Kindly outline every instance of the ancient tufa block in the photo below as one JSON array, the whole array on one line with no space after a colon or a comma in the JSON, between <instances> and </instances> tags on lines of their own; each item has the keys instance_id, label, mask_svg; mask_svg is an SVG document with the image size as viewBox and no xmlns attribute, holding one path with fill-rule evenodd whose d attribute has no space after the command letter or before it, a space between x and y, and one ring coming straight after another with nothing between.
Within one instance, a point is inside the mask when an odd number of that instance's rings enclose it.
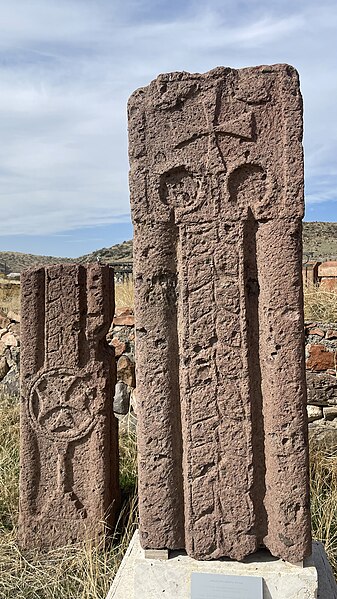
<instances>
[{"instance_id":1,"label":"ancient tufa block","mask_svg":"<svg viewBox=\"0 0 337 599\"><path fill-rule=\"evenodd\" d=\"M318 278L318 271L320 262L316 261L309 261L304 263L302 267L303 286L308 287L312 287L318 284L319 279Z\"/></svg>"},{"instance_id":2,"label":"ancient tufa block","mask_svg":"<svg viewBox=\"0 0 337 599\"><path fill-rule=\"evenodd\" d=\"M147 87L136 91L129 100L130 178L134 241L138 436L139 448L140 524L142 546L147 549L186 548L189 555L201 560L227 556L240 560L264 544L274 555L296 563L311 552L308 483L307 427L302 306L301 255L301 221L303 213L302 105L297 72L287 64L243 69L218 68L205 74L173 73L160 76Z\"/></svg>"},{"instance_id":3,"label":"ancient tufa block","mask_svg":"<svg viewBox=\"0 0 337 599\"><path fill-rule=\"evenodd\" d=\"M320 278L324 277L328 277L337 278L337 261L326 261L328 262L321 263L318 267L318 275Z\"/></svg>"},{"instance_id":4,"label":"ancient tufa block","mask_svg":"<svg viewBox=\"0 0 337 599\"><path fill-rule=\"evenodd\" d=\"M118 428L112 409L115 379L115 363L105 338L114 315L114 291L113 272L109 267L96 264L86 265L61 265L28 270L22 276L22 281L21 428L21 459L19 539L22 547L56 547L86 538L100 539L105 526L113 523L119 498L118 475Z\"/></svg>"},{"instance_id":5,"label":"ancient tufa block","mask_svg":"<svg viewBox=\"0 0 337 599\"><path fill-rule=\"evenodd\" d=\"M314 371L323 371L335 368L336 366L337 353L330 350L322 344L310 344L307 348L309 355L306 361L306 369Z\"/></svg>"}]
</instances>

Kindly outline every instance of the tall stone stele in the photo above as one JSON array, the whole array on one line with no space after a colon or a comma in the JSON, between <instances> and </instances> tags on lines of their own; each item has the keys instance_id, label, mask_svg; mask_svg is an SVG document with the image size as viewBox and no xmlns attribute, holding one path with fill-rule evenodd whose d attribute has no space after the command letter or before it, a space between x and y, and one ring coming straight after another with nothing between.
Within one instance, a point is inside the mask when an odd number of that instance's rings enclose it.
<instances>
[{"instance_id":1,"label":"tall stone stele","mask_svg":"<svg viewBox=\"0 0 337 599\"><path fill-rule=\"evenodd\" d=\"M118 474L118 434L117 422L112 411L112 399L114 394L115 364L105 338L114 315L114 287L113 272L108 266L94 265L64 265L36 268L24 272L21 279L22 291L21 307L22 319L21 386L21 455L19 541L24 548L42 547L51 548L90 538L99 540L104 533L105 525L113 523L119 499Z\"/></svg>"},{"instance_id":2,"label":"tall stone stele","mask_svg":"<svg viewBox=\"0 0 337 599\"><path fill-rule=\"evenodd\" d=\"M302 102L297 72L288 64L241 69L219 68L204 74L174 73L161 75L147 87L136 91L129 100L130 176L134 245L137 386L141 544L145 548L185 549L190 556L205 560L227 556L240 560L263 545L274 555L295 563L311 553L308 484L308 468L301 274L301 222L303 210Z\"/></svg>"}]
</instances>

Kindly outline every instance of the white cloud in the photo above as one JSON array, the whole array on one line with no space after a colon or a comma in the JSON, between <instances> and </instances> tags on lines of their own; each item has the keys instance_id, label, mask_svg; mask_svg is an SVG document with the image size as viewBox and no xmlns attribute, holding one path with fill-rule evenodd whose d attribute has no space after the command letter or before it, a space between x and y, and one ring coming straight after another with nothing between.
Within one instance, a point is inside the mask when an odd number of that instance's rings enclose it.
<instances>
[{"instance_id":1,"label":"white cloud","mask_svg":"<svg viewBox=\"0 0 337 599\"><path fill-rule=\"evenodd\" d=\"M176 70L204 71L219 65L238 67L254 64L290 62L300 70L305 106L305 143L308 202L315 202L321 199L336 200L337 173L334 166L337 149L337 128L335 116L337 89L337 45L336 41L337 7L326 0L318 5L312 0L291 5L287 2L241 2L212 0L202 8L199 2L179 4L150 1L144 2L89 0L12 0L3 6L0 27L0 196L1 211L0 234L23 233L32 234L60 232L83 226L119 221L128 217L126 105L128 96L135 88L146 84L160 72Z\"/></svg>"}]
</instances>

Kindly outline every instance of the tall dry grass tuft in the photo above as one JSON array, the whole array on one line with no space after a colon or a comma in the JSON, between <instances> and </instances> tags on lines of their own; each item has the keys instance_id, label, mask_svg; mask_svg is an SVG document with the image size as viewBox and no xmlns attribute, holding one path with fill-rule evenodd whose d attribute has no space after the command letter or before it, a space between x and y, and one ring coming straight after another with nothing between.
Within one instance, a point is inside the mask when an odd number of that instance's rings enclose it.
<instances>
[{"instance_id":1,"label":"tall dry grass tuft","mask_svg":"<svg viewBox=\"0 0 337 599\"><path fill-rule=\"evenodd\" d=\"M335 575L337 577L337 449L324 449L316 444L315 446L311 447L310 456L311 488L311 511L313 535L315 539L324 543L327 554Z\"/></svg>"},{"instance_id":2,"label":"tall dry grass tuft","mask_svg":"<svg viewBox=\"0 0 337 599\"><path fill-rule=\"evenodd\" d=\"M306 286L304 289L304 310L305 320L310 320L325 323L337 323L337 291L330 291L320 287L321 286Z\"/></svg>"},{"instance_id":3,"label":"tall dry grass tuft","mask_svg":"<svg viewBox=\"0 0 337 599\"><path fill-rule=\"evenodd\" d=\"M19 465L19 408L17 399L5 394L0 396L0 535L12 530L15 525L17 518L19 493L18 490Z\"/></svg>"},{"instance_id":4,"label":"tall dry grass tuft","mask_svg":"<svg viewBox=\"0 0 337 599\"><path fill-rule=\"evenodd\" d=\"M130 276L121 282L115 282L115 300L116 308L132 308L134 305L134 285L133 280Z\"/></svg>"},{"instance_id":5,"label":"tall dry grass tuft","mask_svg":"<svg viewBox=\"0 0 337 599\"><path fill-rule=\"evenodd\" d=\"M15 281L10 281L4 278L0 278L0 309L6 314L11 311L18 313L20 310L20 283Z\"/></svg>"},{"instance_id":6,"label":"tall dry grass tuft","mask_svg":"<svg viewBox=\"0 0 337 599\"><path fill-rule=\"evenodd\" d=\"M116 529L106 544L96 547L89 541L51 551L21 551L16 542L16 532L18 512L19 438L19 412L17 400L6 396L0 396L0 599L88 599L104 599L106 595L137 524L136 440L133 434L120 436L120 472L123 503Z\"/></svg>"}]
</instances>

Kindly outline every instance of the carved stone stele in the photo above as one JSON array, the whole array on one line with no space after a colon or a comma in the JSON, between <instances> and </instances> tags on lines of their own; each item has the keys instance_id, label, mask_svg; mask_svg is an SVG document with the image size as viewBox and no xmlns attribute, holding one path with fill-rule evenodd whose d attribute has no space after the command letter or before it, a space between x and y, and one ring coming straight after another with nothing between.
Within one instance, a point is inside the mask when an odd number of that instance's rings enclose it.
<instances>
[{"instance_id":1,"label":"carved stone stele","mask_svg":"<svg viewBox=\"0 0 337 599\"><path fill-rule=\"evenodd\" d=\"M142 547L150 549L183 549L198 560L228 556L240 560L264 544L274 555L296 563L311 552L309 506L306 401L304 366L301 272L301 222L303 210L302 104L297 72L287 64L241 69L219 68L204 74L174 73L161 75L147 87L136 91L129 100L130 176L132 215L134 226L134 249L139 460L140 528Z\"/></svg>"},{"instance_id":2,"label":"carved stone stele","mask_svg":"<svg viewBox=\"0 0 337 599\"><path fill-rule=\"evenodd\" d=\"M105 338L114 315L114 287L113 272L109 266L93 265L61 265L32 269L24 272L21 281L22 288L21 413L21 452L19 542L23 548L42 547L51 548L89 538L99 540L106 524L113 524L119 499L118 472L118 426L112 411L112 402L115 380L115 363Z\"/></svg>"}]
</instances>

